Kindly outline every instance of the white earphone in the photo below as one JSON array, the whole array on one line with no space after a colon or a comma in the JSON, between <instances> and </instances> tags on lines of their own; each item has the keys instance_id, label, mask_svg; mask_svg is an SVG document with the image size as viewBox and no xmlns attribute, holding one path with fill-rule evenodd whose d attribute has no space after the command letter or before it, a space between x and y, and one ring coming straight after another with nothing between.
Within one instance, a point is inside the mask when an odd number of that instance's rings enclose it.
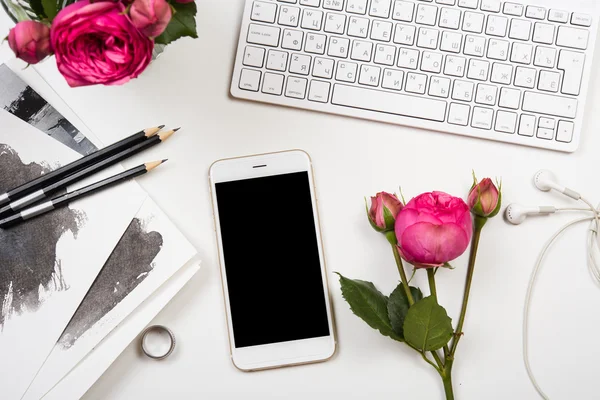
<instances>
[{"instance_id":1,"label":"white earphone","mask_svg":"<svg viewBox=\"0 0 600 400\"><path fill-rule=\"evenodd\" d=\"M514 203L509 205L506 209L504 215L506 221L514 225L522 224L528 216L539 215L548 215L562 211L570 211L591 212L594 216L576 219L564 226L547 242L539 256L531 276L525 300L523 326L523 356L526 369L532 383L540 396L545 400L549 399L538 384L530 367L528 345L528 331L529 311L532 293L535 285L538 272L547 253L551 246L566 229L581 222L591 222L587 237L588 255L588 267L595 280L600 284L600 264L597 259L600 252L600 205L595 207L577 192L561 185L557 181L553 173L547 170L540 170L534 176L534 184L539 190L547 192L551 190L555 190L577 201L582 201L588 207L582 208L558 208L551 206L526 206Z\"/></svg>"}]
</instances>

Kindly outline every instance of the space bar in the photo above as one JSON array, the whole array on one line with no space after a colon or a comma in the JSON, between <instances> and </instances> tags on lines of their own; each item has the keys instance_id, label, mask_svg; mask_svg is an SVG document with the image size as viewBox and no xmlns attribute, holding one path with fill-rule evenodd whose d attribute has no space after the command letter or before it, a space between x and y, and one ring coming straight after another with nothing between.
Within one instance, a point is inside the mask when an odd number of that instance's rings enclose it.
<instances>
[{"instance_id":1,"label":"space bar","mask_svg":"<svg viewBox=\"0 0 600 400\"><path fill-rule=\"evenodd\" d=\"M427 98L387 92L357 87L339 84L335 84L331 104L391 114L402 116L411 117L443 122L445 118L447 102Z\"/></svg>"}]
</instances>

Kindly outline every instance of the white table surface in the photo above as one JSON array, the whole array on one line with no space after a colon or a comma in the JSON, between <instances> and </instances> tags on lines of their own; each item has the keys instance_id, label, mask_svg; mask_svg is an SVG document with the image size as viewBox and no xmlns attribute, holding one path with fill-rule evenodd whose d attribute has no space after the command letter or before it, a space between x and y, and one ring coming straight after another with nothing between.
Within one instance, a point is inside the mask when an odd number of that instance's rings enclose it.
<instances>
[{"instance_id":1,"label":"white table surface","mask_svg":"<svg viewBox=\"0 0 600 400\"><path fill-rule=\"evenodd\" d=\"M237 100L227 95L244 0L198 0L199 40L179 40L137 80L123 87L68 88L56 70L53 58L38 69L105 144L143 127L163 123L184 128L165 144L127 163L169 157L169 163L149 177L138 180L199 250L204 263L201 271L154 321L168 326L177 334L178 346L173 356L159 363L141 357L134 342L86 395L85 399L366 399L437 399L443 396L441 381L433 369L408 348L378 334L350 312L331 271L338 271L350 277L370 280L388 294L399 281L393 258L384 239L372 231L364 214L363 197L381 190L394 191L400 184L406 197L437 189L465 197L470 186L472 168L481 176L503 177L505 204L572 204L565 197L536 191L530 179L539 168L551 168L565 184L596 202L600 201L598 170L600 113L592 111L600 106L598 73L593 78L585 132L579 152L565 154ZM254 373L236 371L229 359L225 318L207 180L207 168L216 159L292 148L303 148L313 156L333 302L338 326L339 351L331 361L321 364ZM522 309L527 283L536 257L549 235L574 216L566 215L532 219L519 227L509 226L499 217L485 226L467 319L453 372L457 399L533 399L536 395L526 375L521 354ZM531 326L532 364L541 384L552 399L598 399L597 378L600 349L595 340L600 328L600 290L591 280L586 267L585 240L586 226L578 226L565 234L545 263L533 302ZM454 271L442 270L437 275L439 299L456 322L458 316L466 268L463 256ZM4 15L0 20L0 37L5 37L10 25ZM415 279L426 290L425 273L418 273ZM0 61L10 56L5 43L0 50ZM278 224L278 220L266 215L266 223Z\"/></svg>"}]
</instances>

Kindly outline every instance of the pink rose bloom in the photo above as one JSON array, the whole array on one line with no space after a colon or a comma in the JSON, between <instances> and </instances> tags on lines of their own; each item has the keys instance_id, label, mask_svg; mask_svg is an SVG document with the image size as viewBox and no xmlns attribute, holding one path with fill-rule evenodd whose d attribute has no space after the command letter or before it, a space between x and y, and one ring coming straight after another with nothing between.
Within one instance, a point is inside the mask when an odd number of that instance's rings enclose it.
<instances>
[{"instance_id":1,"label":"pink rose bloom","mask_svg":"<svg viewBox=\"0 0 600 400\"><path fill-rule=\"evenodd\" d=\"M425 268L438 267L460 256L467 249L472 235L473 227L469 207L462 199L454 197L442 192L431 192L422 194L412 199L399 213L396 218L395 231L398 242L398 249L403 259L419 268Z\"/></svg>"},{"instance_id":2,"label":"pink rose bloom","mask_svg":"<svg viewBox=\"0 0 600 400\"><path fill-rule=\"evenodd\" d=\"M381 192L372 197L371 198L371 206L368 212L369 219L373 226L378 228L377 231L390 231L394 229L394 224L396 216L403 206L400 200L395 195L385 192ZM385 218L385 211L386 207L391 216L387 222Z\"/></svg>"},{"instance_id":3,"label":"pink rose bloom","mask_svg":"<svg viewBox=\"0 0 600 400\"><path fill-rule=\"evenodd\" d=\"M31 21L21 21L14 28L10 30L8 37L9 46L17 57L30 64L35 64L42 60L52 53L50 43L50 31L49 27L39 22Z\"/></svg>"},{"instance_id":4,"label":"pink rose bloom","mask_svg":"<svg viewBox=\"0 0 600 400\"><path fill-rule=\"evenodd\" d=\"M154 42L137 30L125 12L125 6L119 2L104 1L92 3L88 0L82 0L68 6L61 10L53 21L51 31L51 43L55 53L58 68L71 87L84 86L98 84L119 85L139 76L150 63Z\"/></svg>"},{"instance_id":5,"label":"pink rose bloom","mask_svg":"<svg viewBox=\"0 0 600 400\"><path fill-rule=\"evenodd\" d=\"M135 27L145 35L152 38L156 37L163 33L170 21L172 16L172 12L171 7L166 0L135 0L130 9L130 17Z\"/></svg>"},{"instance_id":6,"label":"pink rose bloom","mask_svg":"<svg viewBox=\"0 0 600 400\"><path fill-rule=\"evenodd\" d=\"M497 215L501 207L501 195L499 190L490 178L484 178L480 183L475 182L468 196L468 203L469 207L474 214L481 217L489 218Z\"/></svg>"}]
</instances>

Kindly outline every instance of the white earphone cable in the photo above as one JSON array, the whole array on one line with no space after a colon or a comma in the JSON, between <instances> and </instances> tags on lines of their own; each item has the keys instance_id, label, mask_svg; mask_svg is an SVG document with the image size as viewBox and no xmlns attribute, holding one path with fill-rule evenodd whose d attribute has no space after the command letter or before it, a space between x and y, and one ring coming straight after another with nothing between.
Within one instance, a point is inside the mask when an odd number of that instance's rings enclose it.
<instances>
[{"instance_id":1,"label":"white earphone cable","mask_svg":"<svg viewBox=\"0 0 600 400\"><path fill-rule=\"evenodd\" d=\"M600 251L600 218L599 214L600 204L596 209L591 203L582 197L581 200L590 207L584 209L570 208L565 208L557 209L557 211L588 211L593 213L594 217L581 218L573 221L567 224L557 231L546 244L543 248L537 260L531 275L525 300L523 319L523 357L527 373L531 382L540 396L545 400L549 400L549 398L543 391L537 381L532 371L529 359L528 332L528 325L531 299L539 271L547 253L551 247L565 230L581 222L591 221L590 227L587 238L588 253L587 257L589 270L595 280L600 284L600 269L594 247Z\"/></svg>"}]
</instances>

